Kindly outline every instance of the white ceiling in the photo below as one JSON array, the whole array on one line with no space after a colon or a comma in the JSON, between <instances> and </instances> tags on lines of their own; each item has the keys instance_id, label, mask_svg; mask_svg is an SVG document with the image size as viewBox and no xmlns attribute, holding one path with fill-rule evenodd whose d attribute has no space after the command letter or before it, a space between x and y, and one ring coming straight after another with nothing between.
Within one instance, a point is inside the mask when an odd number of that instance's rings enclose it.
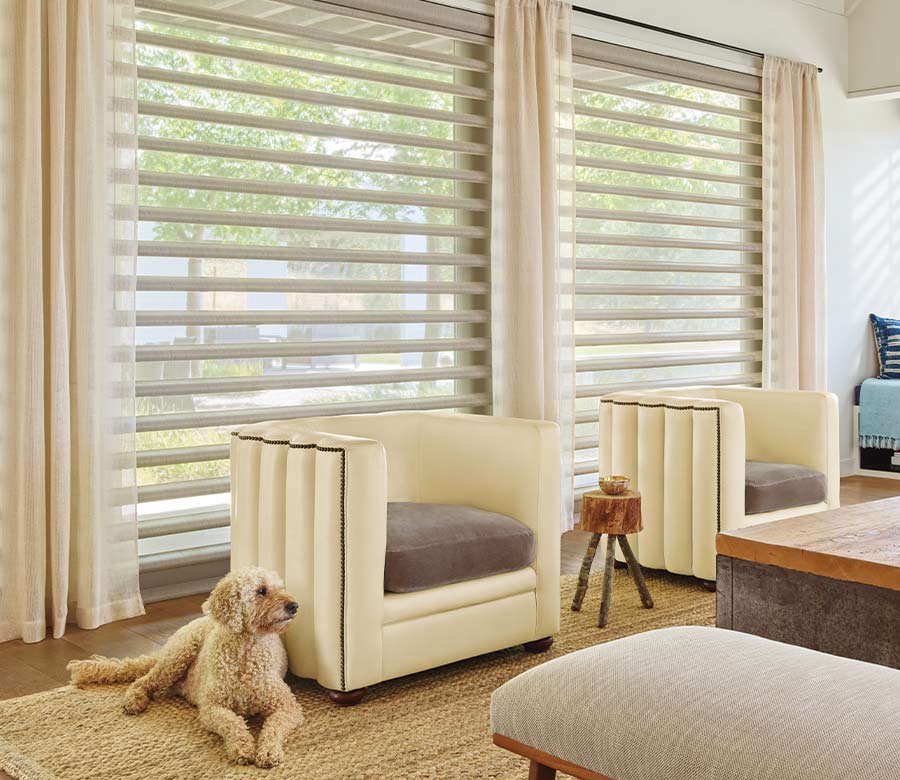
<instances>
[{"instance_id":1,"label":"white ceiling","mask_svg":"<svg viewBox=\"0 0 900 780\"><path fill-rule=\"evenodd\" d=\"M834 13L850 16L865 0L793 0L793 1L812 6Z\"/></svg>"}]
</instances>

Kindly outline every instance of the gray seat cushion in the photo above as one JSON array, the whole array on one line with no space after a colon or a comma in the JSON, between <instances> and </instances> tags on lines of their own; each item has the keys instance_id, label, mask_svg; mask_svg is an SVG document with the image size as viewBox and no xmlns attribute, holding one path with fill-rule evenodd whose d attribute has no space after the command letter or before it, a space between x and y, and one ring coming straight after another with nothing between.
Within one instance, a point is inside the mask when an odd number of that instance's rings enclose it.
<instances>
[{"instance_id":1,"label":"gray seat cushion","mask_svg":"<svg viewBox=\"0 0 900 780\"><path fill-rule=\"evenodd\" d=\"M827 500L827 484L825 475L818 471L798 465L747 460L746 465L745 490L745 514L754 514L773 511L818 503Z\"/></svg>"},{"instance_id":2,"label":"gray seat cushion","mask_svg":"<svg viewBox=\"0 0 900 780\"><path fill-rule=\"evenodd\" d=\"M712 628L680 627L637 634L566 655L522 673L494 691L491 702L492 731L616 780L896 780L900 763L900 671L783 644L747 634Z\"/></svg>"},{"instance_id":3,"label":"gray seat cushion","mask_svg":"<svg viewBox=\"0 0 900 780\"><path fill-rule=\"evenodd\" d=\"M535 543L532 530L513 518L471 507L441 504L404 502L389 502L387 508L387 542L385 563L384 590L390 592L411 592L517 570L530 565L534 558Z\"/></svg>"}]
</instances>

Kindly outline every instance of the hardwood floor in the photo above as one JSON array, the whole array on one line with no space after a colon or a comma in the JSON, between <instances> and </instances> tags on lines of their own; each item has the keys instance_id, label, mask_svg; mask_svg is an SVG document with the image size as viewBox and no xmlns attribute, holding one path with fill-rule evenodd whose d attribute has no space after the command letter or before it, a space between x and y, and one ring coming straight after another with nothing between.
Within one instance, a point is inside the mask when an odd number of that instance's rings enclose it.
<instances>
[{"instance_id":1,"label":"hardwood floor","mask_svg":"<svg viewBox=\"0 0 900 780\"><path fill-rule=\"evenodd\" d=\"M112 656L126 656L137 655L158 649L175 630L199 615L202 595L149 604L145 616L111 624L92 631L69 627L63 638L27 645L18 640L0 644L0 699L15 697L58 687L67 683L66 663L71 659L87 657L94 653ZM841 493L842 503L848 505L900 495L900 480L887 480L869 477L853 477L842 480ZM573 574L578 572L589 535L578 530L563 534L561 560L563 573ZM594 567L603 567L598 555ZM1 771L0 780L7 780Z\"/></svg>"}]
</instances>

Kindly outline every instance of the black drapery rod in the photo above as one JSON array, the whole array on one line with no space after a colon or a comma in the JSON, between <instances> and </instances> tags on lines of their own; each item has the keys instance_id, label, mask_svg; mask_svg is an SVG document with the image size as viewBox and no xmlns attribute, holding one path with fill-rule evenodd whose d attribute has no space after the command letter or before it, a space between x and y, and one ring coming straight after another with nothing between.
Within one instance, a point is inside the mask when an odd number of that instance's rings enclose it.
<instances>
[{"instance_id":1,"label":"black drapery rod","mask_svg":"<svg viewBox=\"0 0 900 780\"><path fill-rule=\"evenodd\" d=\"M578 12L651 31L660 33L703 44L709 45L758 58L765 58L764 54L760 52L682 32L635 20L580 6L573 4L573 11ZM817 68L818 72L822 73L822 68Z\"/></svg>"}]
</instances>

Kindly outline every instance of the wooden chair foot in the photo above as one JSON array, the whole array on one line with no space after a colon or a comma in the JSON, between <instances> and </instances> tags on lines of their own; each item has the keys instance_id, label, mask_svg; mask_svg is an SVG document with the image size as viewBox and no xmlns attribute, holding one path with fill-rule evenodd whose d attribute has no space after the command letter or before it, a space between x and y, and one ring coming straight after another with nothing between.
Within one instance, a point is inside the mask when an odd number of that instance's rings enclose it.
<instances>
[{"instance_id":1,"label":"wooden chair foot","mask_svg":"<svg viewBox=\"0 0 900 780\"><path fill-rule=\"evenodd\" d=\"M555 780L557 774L555 769L540 763L532 758L529 763L529 780Z\"/></svg>"},{"instance_id":2,"label":"wooden chair foot","mask_svg":"<svg viewBox=\"0 0 900 780\"><path fill-rule=\"evenodd\" d=\"M700 583L704 590L715 593L716 591L716 581L712 580L705 580L701 579Z\"/></svg>"},{"instance_id":3,"label":"wooden chair foot","mask_svg":"<svg viewBox=\"0 0 900 780\"><path fill-rule=\"evenodd\" d=\"M362 688L349 691L341 691L330 689L326 689L327 694L329 699L335 704L342 707L347 707L359 704L363 699L367 692L367 688Z\"/></svg>"},{"instance_id":4,"label":"wooden chair foot","mask_svg":"<svg viewBox=\"0 0 900 780\"><path fill-rule=\"evenodd\" d=\"M546 652L552 645L554 640L552 636L543 638L524 643L523 646L526 651L534 654Z\"/></svg>"}]
</instances>

